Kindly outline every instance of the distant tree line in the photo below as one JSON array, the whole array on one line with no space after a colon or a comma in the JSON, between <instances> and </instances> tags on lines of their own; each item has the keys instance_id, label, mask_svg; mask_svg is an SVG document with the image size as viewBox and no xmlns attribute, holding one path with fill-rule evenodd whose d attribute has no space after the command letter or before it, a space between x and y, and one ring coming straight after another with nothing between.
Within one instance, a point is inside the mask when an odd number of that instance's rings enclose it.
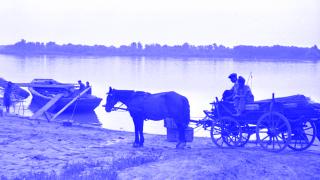
<instances>
[{"instance_id":1,"label":"distant tree line","mask_svg":"<svg viewBox=\"0 0 320 180\"><path fill-rule=\"evenodd\" d=\"M149 44L143 45L139 42L134 42L129 45L121 45L120 47L99 45L87 46L89 45L83 45L67 44L59 45L54 42L43 43L37 42L26 42L23 38L22 40L12 45L5 45L0 47L0 53L5 54L22 55L26 56L33 55L57 55L80 56L144 56L167 57L204 57L227 58L247 58L251 59L258 58L287 59L320 59L320 51L316 45L309 48L304 47L284 46L277 45L273 46L247 46L241 45L231 48L216 44L208 45L203 45L197 46L186 43L182 45L172 45L174 46L155 44Z\"/></svg>"}]
</instances>

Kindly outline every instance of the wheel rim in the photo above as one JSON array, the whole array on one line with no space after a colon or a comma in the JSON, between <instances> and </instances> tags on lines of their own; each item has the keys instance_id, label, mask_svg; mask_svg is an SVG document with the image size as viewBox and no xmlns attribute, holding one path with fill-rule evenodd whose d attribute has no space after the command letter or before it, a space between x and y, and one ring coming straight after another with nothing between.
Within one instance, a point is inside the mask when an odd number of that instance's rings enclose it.
<instances>
[{"instance_id":1,"label":"wheel rim","mask_svg":"<svg viewBox=\"0 0 320 180\"><path fill-rule=\"evenodd\" d=\"M242 128L242 136L241 141L238 146L240 147L244 147L247 143L249 140L251 135L250 132L250 128L248 124L245 124Z\"/></svg>"},{"instance_id":2,"label":"wheel rim","mask_svg":"<svg viewBox=\"0 0 320 180\"><path fill-rule=\"evenodd\" d=\"M222 129L222 138L227 145L233 147L239 146L240 142L241 144L242 134L242 129L239 123L239 122L234 119L230 117L227 117L223 119L224 123L224 125Z\"/></svg>"},{"instance_id":3,"label":"wheel rim","mask_svg":"<svg viewBox=\"0 0 320 180\"><path fill-rule=\"evenodd\" d=\"M212 124L211 130L210 132L211 138L213 143L219 147L223 147L225 143L224 142L222 138L221 126L219 122L215 121Z\"/></svg>"},{"instance_id":4,"label":"wheel rim","mask_svg":"<svg viewBox=\"0 0 320 180\"><path fill-rule=\"evenodd\" d=\"M282 114L275 112L270 112L272 113L267 113L261 116L258 121L256 129L256 133L257 139L261 147L266 150L273 152L279 152L286 148L288 145L291 139L291 128L289 123L286 117L285 118Z\"/></svg>"},{"instance_id":5,"label":"wheel rim","mask_svg":"<svg viewBox=\"0 0 320 180\"><path fill-rule=\"evenodd\" d=\"M305 120L307 121L296 123L295 122L294 127L292 127L292 131L291 140L289 144L288 143L289 148L290 148L297 151L301 151L306 149L310 147L313 143L315 139L316 135L316 129L314 123L308 120Z\"/></svg>"},{"instance_id":6,"label":"wheel rim","mask_svg":"<svg viewBox=\"0 0 320 180\"><path fill-rule=\"evenodd\" d=\"M239 123L234 119L231 117L224 117L217 119L213 124L211 130L211 136L212 140L217 146L222 147L225 145L233 147L238 146L241 141L241 136L242 136L241 132L241 127Z\"/></svg>"}]
</instances>

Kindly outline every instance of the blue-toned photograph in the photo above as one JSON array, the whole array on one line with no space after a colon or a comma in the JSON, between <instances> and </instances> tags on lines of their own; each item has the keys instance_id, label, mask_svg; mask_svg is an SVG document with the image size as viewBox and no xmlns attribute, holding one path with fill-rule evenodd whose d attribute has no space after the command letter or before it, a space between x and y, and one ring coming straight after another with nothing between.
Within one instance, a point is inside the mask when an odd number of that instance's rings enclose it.
<instances>
[{"instance_id":1,"label":"blue-toned photograph","mask_svg":"<svg viewBox=\"0 0 320 180\"><path fill-rule=\"evenodd\" d=\"M320 179L320 1L312 0L130 0L0 0L0 180L101 180L118 179L123 180L206 179Z\"/></svg>"}]
</instances>

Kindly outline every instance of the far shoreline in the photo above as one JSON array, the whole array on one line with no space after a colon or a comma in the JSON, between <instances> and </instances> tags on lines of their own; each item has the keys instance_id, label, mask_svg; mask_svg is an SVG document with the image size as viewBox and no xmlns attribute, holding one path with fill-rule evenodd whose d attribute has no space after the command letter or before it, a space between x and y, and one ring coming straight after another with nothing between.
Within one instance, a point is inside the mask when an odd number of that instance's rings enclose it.
<instances>
[{"instance_id":1,"label":"far shoreline","mask_svg":"<svg viewBox=\"0 0 320 180\"><path fill-rule=\"evenodd\" d=\"M162 58L181 58L185 59L192 58L219 58L248 59L252 60L263 59L270 59L279 60L283 59L298 60L320 60L320 49L315 45L311 47L281 46L282 45L264 46L238 45L230 48L223 45L218 45L214 43L207 45L198 45L198 46L187 43L187 42L181 45L161 45L156 43L152 44L146 44L144 45L139 42L133 42L129 45L122 45L118 47L101 45L91 45L93 46L78 44L71 44L71 43L59 45L54 42L49 42L45 43L41 42L28 42L23 39L20 41L11 45L0 45L0 54L20 56L49 56L96 57L111 57L115 56L124 57L139 57Z\"/></svg>"}]
</instances>

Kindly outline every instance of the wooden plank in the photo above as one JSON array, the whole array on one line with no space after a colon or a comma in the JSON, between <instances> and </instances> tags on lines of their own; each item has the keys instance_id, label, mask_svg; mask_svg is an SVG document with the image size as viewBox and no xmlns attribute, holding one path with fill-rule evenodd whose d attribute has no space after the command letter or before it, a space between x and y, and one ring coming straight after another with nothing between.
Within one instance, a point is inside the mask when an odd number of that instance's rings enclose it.
<instances>
[{"instance_id":1,"label":"wooden plank","mask_svg":"<svg viewBox=\"0 0 320 180\"><path fill-rule=\"evenodd\" d=\"M30 119L36 119L42 115L44 113L51 107L61 98L62 98L64 94L57 94L57 95L52 98L54 99L52 99L47 103L40 109L31 116Z\"/></svg>"},{"instance_id":2,"label":"wooden plank","mask_svg":"<svg viewBox=\"0 0 320 180\"><path fill-rule=\"evenodd\" d=\"M79 86L76 84L45 84L29 83L13 83L21 87L36 87L51 88L67 88Z\"/></svg>"},{"instance_id":3,"label":"wooden plank","mask_svg":"<svg viewBox=\"0 0 320 180\"><path fill-rule=\"evenodd\" d=\"M85 94L86 94L86 92L90 89L92 88L90 87L89 87L84 90L78 95L73 99L64 107L51 118L51 122L53 120L63 112L71 105L78 99Z\"/></svg>"}]
</instances>

